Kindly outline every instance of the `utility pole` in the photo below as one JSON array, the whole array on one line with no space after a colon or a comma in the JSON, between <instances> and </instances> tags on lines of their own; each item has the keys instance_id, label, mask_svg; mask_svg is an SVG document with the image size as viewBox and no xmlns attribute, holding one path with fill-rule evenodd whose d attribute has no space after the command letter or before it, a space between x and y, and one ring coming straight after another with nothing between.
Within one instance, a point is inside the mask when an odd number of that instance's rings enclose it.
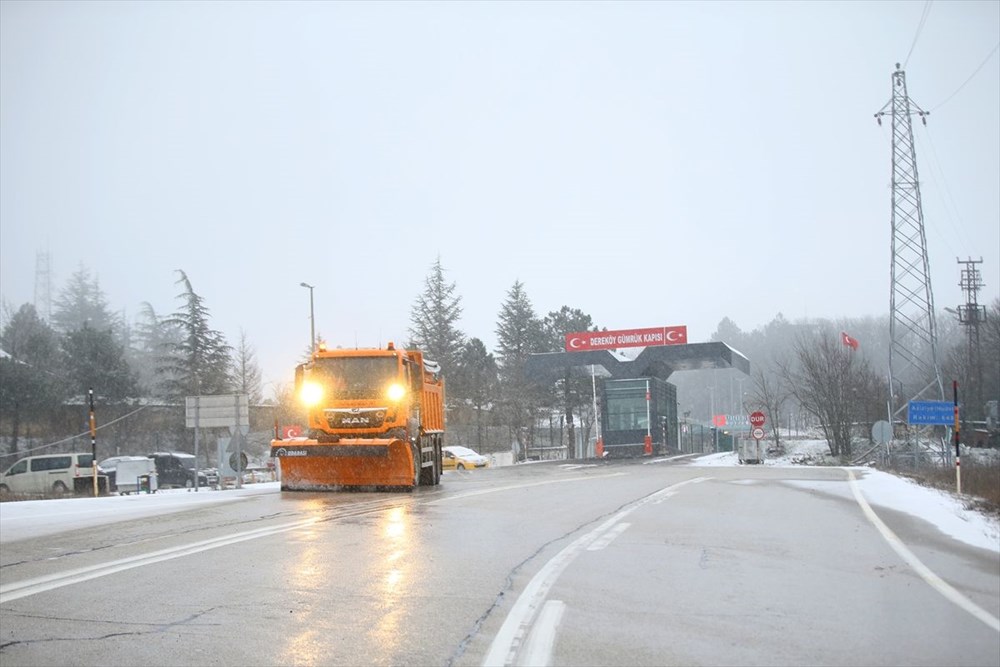
<instances>
[{"instance_id":1,"label":"utility pole","mask_svg":"<svg viewBox=\"0 0 1000 667\"><path fill-rule=\"evenodd\" d=\"M314 314L314 310L313 291L315 286L302 282L299 285L309 290L310 304L310 357L315 351L315 337Z\"/></svg>"},{"instance_id":2,"label":"utility pole","mask_svg":"<svg viewBox=\"0 0 1000 667\"><path fill-rule=\"evenodd\" d=\"M968 377L971 391L967 392L971 405L966 404L966 418L983 416L984 405L982 393L982 367L980 351L980 338L979 325L986 320L985 306L977 303L978 291L984 286L976 265L982 263L982 258L975 260L970 259L964 260L956 259L959 264L965 264L965 268L961 270L961 278L959 284L965 294L966 303L958 307L958 319L960 324L965 327L967 336L967 349Z\"/></svg>"},{"instance_id":3,"label":"utility pole","mask_svg":"<svg viewBox=\"0 0 1000 667\"><path fill-rule=\"evenodd\" d=\"M912 116L917 114L925 125L928 114L912 102L907 93L905 74L898 63L892 75L892 98L875 116L880 126L884 116L890 116L892 131L891 264L889 386L897 379L916 390L909 399L944 400L944 392L938 360L936 325L916 157L913 137ZM908 401L902 396L902 403L894 408L893 414L905 420Z\"/></svg>"}]
</instances>

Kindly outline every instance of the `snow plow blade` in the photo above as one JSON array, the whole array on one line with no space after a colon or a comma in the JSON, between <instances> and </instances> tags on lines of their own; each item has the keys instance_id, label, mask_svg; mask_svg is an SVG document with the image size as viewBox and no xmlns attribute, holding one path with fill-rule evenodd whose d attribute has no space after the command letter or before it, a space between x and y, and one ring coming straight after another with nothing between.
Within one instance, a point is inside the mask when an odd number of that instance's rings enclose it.
<instances>
[{"instance_id":1,"label":"snow plow blade","mask_svg":"<svg viewBox=\"0 0 1000 667\"><path fill-rule=\"evenodd\" d=\"M334 443L321 443L315 440L272 440L271 455L280 461L280 482L282 490L328 490L349 487L360 487L412 489L416 484L415 464L411 448L404 440L395 439L342 439Z\"/></svg>"}]
</instances>

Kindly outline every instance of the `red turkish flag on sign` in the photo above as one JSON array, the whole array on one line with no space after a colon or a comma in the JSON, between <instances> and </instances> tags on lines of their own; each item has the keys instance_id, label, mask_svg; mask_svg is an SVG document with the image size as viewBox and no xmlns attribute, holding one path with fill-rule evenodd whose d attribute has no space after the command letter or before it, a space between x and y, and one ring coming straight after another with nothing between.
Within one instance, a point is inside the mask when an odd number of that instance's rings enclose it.
<instances>
[{"instance_id":1,"label":"red turkish flag on sign","mask_svg":"<svg viewBox=\"0 0 1000 667\"><path fill-rule=\"evenodd\" d=\"M859 347L859 341L849 335L845 332L841 332L841 340L844 345L850 347L854 350L857 350Z\"/></svg>"}]
</instances>

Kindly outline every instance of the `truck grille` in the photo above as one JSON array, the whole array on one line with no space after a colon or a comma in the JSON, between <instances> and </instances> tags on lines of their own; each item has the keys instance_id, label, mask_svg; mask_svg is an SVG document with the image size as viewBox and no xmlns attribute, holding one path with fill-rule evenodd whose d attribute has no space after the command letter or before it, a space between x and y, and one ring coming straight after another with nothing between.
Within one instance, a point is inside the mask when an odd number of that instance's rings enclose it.
<instances>
[{"instance_id":1,"label":"truck grille","mask_svg":"<svg viewBox=\"0 0 1000 667\"><path fill-rule=\"evenodd\" d=\"M386 408L358 408L328 409L324 410L328 425L332 429L369 429L382 427L386 414Z\"/></svg>"}]
</instances>

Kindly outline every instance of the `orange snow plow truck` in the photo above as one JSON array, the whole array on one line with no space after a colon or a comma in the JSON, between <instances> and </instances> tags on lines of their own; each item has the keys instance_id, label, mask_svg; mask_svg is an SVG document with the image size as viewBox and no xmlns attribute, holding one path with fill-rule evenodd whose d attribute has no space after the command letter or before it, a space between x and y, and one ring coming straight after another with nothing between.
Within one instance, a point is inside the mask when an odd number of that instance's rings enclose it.
<instances>
[{"instance_id":1,"label":"orange snow plow truck","mask_svg":"<svg viewBox=\"0 0 1000 667\"><path fill-rule=\"evenodd\" d=\"M307 411L308 437L271 441L271 455L279 461L281 490L327 490L348 487L371 487L410 489L423 485L436 485L440 482L444 428L444 383L437 363L424 359L420 351L396 349L390 342L386 349L327 350L322 344L316 349L310 362L297 366L295 376L295 395Z\"/></svg>"}]
</instances>

